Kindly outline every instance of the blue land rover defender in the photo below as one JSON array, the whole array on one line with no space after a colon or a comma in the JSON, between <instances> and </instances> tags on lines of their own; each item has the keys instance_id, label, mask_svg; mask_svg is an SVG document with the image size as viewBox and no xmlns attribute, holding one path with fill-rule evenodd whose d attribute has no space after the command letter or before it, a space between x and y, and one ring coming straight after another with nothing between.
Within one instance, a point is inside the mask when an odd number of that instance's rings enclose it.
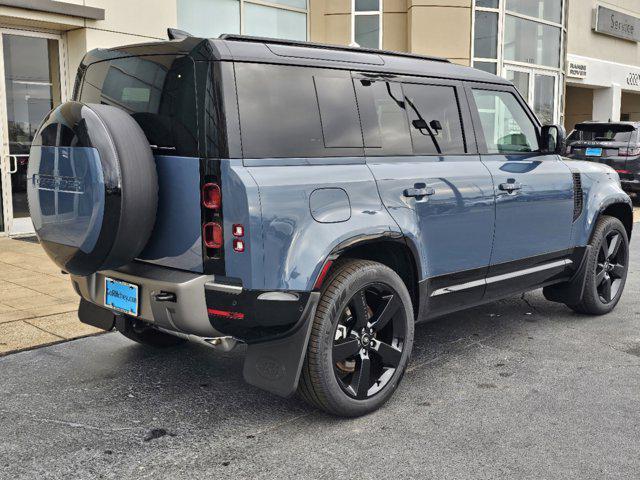
<instances>
[{"instance_id":1,"label":"blue land rover defender","mask_svg":"<svg viewBox=\"0 0 640 480\"><path fill-rule=\"evenodd\" d=\"M243 375L249 383L284 397L297 392L310 403L336 415L357 416L379 408L397 389L412 351L415 323L543 286L546 298L588 315L610 313L623 293L628 267L633 208L616 172L606 165L564 159L564 130L558 126L542 126L512 84L499 77L440 59L390 52L227 35L211 40L188 37L163 42L88 52L79 69L73 100L53 110L45 119L33 144L28 174L30 212L43 249L70 277L80 298L80 321L108 330L115 328L133 341L163 347L191 340L221 349L247 344Z\"/></svg>"}]
</instances>

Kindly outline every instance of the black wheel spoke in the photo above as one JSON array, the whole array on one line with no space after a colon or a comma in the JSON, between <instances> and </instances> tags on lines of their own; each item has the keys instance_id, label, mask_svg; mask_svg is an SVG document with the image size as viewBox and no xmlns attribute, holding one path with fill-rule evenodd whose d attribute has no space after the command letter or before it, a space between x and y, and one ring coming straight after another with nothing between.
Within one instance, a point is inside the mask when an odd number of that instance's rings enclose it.
<instances>
[{"instance_id":1,"label":"black wheel spoke","mask_svg":"<svg viewBox=\"0 0 640 480\"><path fill-rule=\"evenodd\" d=\"M603 281L605 277L607 272L603 265L600 270L596 275L595 281L596 283L596 287L600 286L600 285Z\"/></svg>"},{"instance_id":2,"label":"black wheel spoke","mask_svg":"<svg viewBox=\"0 0 640 480\"><path fill-rule=\"evenodd\" d=\"M360 344L358 340L354 338L342 340L334 343L333 350L333 362L340 362L356 355L360 348Z\"/></svg>"},{"instance_id":3,"label":"black wheel spoke","mask_svg":"<svg viewBox=\"0 0 640 480\"><path fill-rule=\"evenodd\" d=\"M600 264L600 255L602 258L602 263L606 262L608 257L608 246L606 238L602 241L602 243L600 249L598 261Z\"/></svg>"},{"instance_id":4,"label":"black wheel spoke","mask_svg":"<svg viewBox=\"0 0 640 480\"><path fill-rule=\"evenodd\" d=\"M370 321L373 330L378 331L382 330L399 310L401 306L401 302L397 295L390 295L383 297L384 304L379 310L378 314L373 318Z\"/></svg>"},{"instance_id":5,"label":"black wheel spoke","mask_svg":"<svg viewBox=\"0 0 640 480\"><path fill-rule=\"evenodd\" d=\"M360 399L367 397L367 393L370 387L370 382L371 362L368 356L362 356L360 361L358 367L354 373L352 382L350 386L355 396Z\"/></svg>"},{"instance_id":6,"label":"black wheel spoke","mask_svg":"<svg viewBox=\"0 0 640 480\"><path fill-rule=\"evenodd\" d=\"M615 258L618 252L620 245L622 242L622 238L619 233L615 233L609 240L608 242L607 259L611 260Z\"/></svg>"},{"instance_id":7,"label":"black wheel spoke","mask_svg":"<svg viewBox=\"0 0 640 480\"><path fill-rule=\"evenodd\" d=\"M625 271L625 266L621 264L614 264L610 273L613 278L619 279L623 278Z\"/></svg>"},{"instance_id":8,"label":"black wheel spoke","mask_svg":"<svg viewBox=\"0 0 640 480\"><path fill-rule=\"evenodd\" d=\"M353 327L354 330L360 330L365 327L366 327L369 319L369 310L367 302L364 288L355 295L350 304L354 313L355 319L355 323Z\"/></svg>"},{"instance_id":9,"label":"black wheel spoke","mask_svg":"<svg viewBox=\"0 0 640 480\"><path fill-rule=\"evenodd\" d=\"M611 293L611 287L612 285L611 278L607 275L603 281L601 285L601 294L605 302L610 302L612 298Z\"/></svg>"},{"instance_id":10,"label":"black wheel spoke","mask_svg":"<svg viewBox=\"0 0 640 480\"><path fill-rule=\"evenodd\" d=\"M376 342L376 346L374 347L372 351L377 353L382 361L384 366L389 367L397 368L400 362L402 355L402 351L384 342Z\"/></svg>"}]
</instances>

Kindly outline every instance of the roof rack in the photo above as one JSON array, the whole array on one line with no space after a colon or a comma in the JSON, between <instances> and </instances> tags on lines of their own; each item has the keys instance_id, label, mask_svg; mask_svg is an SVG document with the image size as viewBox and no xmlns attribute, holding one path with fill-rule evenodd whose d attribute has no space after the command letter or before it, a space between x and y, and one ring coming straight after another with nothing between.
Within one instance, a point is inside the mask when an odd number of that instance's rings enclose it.
<instances>
[{"instance_id":1,"label":"roof rack","mask_svg":"<svg viewBox=\"0 0 640 480\"><path fill-rule=\"evenodd\" d=\"M411 53L392 51L381 50L366 48L323 44L314 42L289 40L254 36L231 34L222 34L219 38L223 40L227 40L243 42L262 43L289 46L293 46L341 51L355 52L411 58L448 63L452 63L447 59L442 57L421 55Z\"/></svg>"}]
</instances>

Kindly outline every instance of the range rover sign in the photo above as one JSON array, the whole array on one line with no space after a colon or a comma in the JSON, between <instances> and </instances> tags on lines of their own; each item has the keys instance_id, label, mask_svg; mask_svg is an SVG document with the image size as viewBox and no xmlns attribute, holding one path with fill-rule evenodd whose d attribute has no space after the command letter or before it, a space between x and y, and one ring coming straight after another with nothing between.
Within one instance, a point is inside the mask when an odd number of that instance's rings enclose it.
<instances>
[{"instance_id":1,"label":"range rover sign","mask_svg":"<svg viewBox=\"0 0 640 480\"><path fill-rule=\"evenodd\" d=\"M627 14L599 5L594 10L594 17L593 28L596 32L613 36L635 42L640 42L640 18Z\"/></svg>"}]
</instances>

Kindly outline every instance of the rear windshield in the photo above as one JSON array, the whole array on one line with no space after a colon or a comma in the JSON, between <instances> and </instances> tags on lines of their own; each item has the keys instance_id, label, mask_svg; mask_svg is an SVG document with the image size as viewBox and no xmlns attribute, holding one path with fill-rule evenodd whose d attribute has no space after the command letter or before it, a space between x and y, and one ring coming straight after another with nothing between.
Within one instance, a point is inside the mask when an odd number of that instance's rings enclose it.
<instances>
[{"instance_id":1,"label":"rear windshield","mask_svg":"<svg viewBox=\"0 0 640 480\"><path fill-rule=\"evenodd\" d=\"M189 57L168 55L147 56L122 58L98 62L90 65L85 74L79 100L85 103L96 103L117 106L130 113L144 131L156 155L198 156L195 73L193 60Z\"/></svg>"},{"instance_id":2,"label":"rear windshield","mask_svg":"<svg viewBox=\"0 0 640 480\"><path fill-rule=\"evenodd\" d=\"M568 138L568 142L581 141L599 141L622 142L627 143L631 140L634 129L631 125L597 124L592 125L577 125L575 129Z\"/></svg>"}]
</instances>

